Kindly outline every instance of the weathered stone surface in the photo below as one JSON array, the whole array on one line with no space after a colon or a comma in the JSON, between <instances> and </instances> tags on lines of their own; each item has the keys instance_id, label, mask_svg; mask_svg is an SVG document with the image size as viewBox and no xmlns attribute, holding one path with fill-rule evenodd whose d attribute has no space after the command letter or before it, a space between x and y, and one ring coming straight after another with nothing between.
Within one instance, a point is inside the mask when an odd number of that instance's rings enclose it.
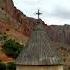
<instances>
[{"instance_id":1,"label":"weathered stone surface","mask_svg":"<svg viewBox=\"0 0 70 70\"><path fill-rule=\"evenodd\" d=\"M11 15L13 15L13 9L14 5L12 0L0 0L0 7L3 11L4 10Z\"/></svg>"}]
</instances>

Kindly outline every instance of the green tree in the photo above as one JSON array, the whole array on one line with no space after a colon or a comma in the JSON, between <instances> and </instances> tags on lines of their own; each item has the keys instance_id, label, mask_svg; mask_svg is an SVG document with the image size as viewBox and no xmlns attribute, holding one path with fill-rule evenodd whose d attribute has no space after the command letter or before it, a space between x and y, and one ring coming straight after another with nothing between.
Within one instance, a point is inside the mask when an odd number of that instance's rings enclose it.
<instances>
[{"instance_id":1,"label":"green tree","mask_svg":"<svg viewBox=\"0 0 70 70\"><path fill-rule=\"evenodd\" d=\"M11 57L16 58L22 49L23 48L22 45L18 44L20 43L15 42L15 40L11 40L11 39L7 41L6 40L3 47L3 51L6 52L4 53Z\"/></svg>"}]
</instances>

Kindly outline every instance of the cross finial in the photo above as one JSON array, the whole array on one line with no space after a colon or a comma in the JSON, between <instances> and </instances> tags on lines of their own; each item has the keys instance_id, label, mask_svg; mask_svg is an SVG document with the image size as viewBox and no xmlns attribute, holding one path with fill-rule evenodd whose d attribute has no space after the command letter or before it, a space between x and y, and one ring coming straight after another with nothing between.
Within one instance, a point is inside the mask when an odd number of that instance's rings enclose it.
<instances>
[{"instance_id":1,"label":"cross finial","mask_svg":"<svg viewBox=\"0 0 70 70\"><path fill-rule=\"evenodd\" d=\"M41 14L39 8L38 11L36 14L38 15L38 20L39 18L39 17L42 13Z\"/></svg>"}]
</instances>

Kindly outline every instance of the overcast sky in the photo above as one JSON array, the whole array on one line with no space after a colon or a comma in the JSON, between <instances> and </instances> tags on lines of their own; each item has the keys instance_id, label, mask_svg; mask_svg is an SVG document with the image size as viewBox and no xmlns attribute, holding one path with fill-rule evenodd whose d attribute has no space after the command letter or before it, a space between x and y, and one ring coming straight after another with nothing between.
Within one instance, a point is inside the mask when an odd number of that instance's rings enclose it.
<instances>
[{"instance_id":1,"label":"overcast sky","mask_svg":"<svg viewBox=\"0 0 70 70\"><path fill-rule=\"evenodd\" d=\"M40 12L43 13L40 17L41 19L45 21L45 23L50 25L51 24L61 25L66 24L70 24L70 0L12 0L14 1L14 5L19 9L25 14L30 17L38 18L36 17L38 16L34 14L36 13L39 8L40 10Z\"/></svg>"}]
</instances>

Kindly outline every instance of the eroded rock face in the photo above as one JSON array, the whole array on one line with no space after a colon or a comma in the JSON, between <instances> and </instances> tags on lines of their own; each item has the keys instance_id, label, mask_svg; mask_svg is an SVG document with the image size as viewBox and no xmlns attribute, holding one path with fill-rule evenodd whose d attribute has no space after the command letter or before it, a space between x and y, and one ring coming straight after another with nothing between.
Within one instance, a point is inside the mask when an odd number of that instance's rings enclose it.
<instances>
[{"instance_id":1,"label":"eroded rock face","mask_svg":"<svg viewBox=\"0 0 70 70\"><path fill-rule=\"evenodd\" d=\"M4 20L4 22L8 22L9 23L18 31L19 31L24 34L28 36L29 37L30 36L32 31L36 24L38 20L30 17L28 17L15 7L12 0L0 0L0 9L4 11L4 13L0 11L1 13L0 18L1 16L0 20ZM51 40L57 42L63 42L69 44L70 44L70 26L69 25L59 26L55 25L51 26L53 25L49 26L46 25L47 30L46 28L46 30L48 33ZM42 20L40 20L41 24L43 22L45 24Z\"/></svg>"},{"instance_id":2,"label":"eroded rock face","mask_svg":"<svg viewBox=\"0 0 70 70\"><path fill-rule=\"evenodd\" d=\"M33 29L37 22L37 19L32 18L28 17L15 7L12 0L0 0L1 5L0 3L0 9L6 13L2 13L3 15L1 16L3 16L2 20L11 24L12 22L12 26L15 27L16 30L19 31L28 36L30 36ZM7 17L9 19L4 19ZM42 20L39 21L42 22Z\"/></svg>"},{"instance_id":3,"label":"eroded rock face","mask_svg":"<svg viewBox=\"0 0 70 70\"><path fill-rule=\"evenodd\" d=\"M11 15L13 15L13 7L14 5L12 0L0 0L0 7L3 11L4 10Z\"/></svg>"},{"instance_id":4,"label":"eroded rock face","mask_svg":"<svg viewBox=\"0 0 70 70\"><path fill-rule=\"evenodd\" d=\"M70 25L62 25L64 26L55 25L51 26L53 25L49 26L48 25L47 30L49 34L50 39L55 42L59 42L63 43L70 44Z\"/></svg>"}]
</instances>

